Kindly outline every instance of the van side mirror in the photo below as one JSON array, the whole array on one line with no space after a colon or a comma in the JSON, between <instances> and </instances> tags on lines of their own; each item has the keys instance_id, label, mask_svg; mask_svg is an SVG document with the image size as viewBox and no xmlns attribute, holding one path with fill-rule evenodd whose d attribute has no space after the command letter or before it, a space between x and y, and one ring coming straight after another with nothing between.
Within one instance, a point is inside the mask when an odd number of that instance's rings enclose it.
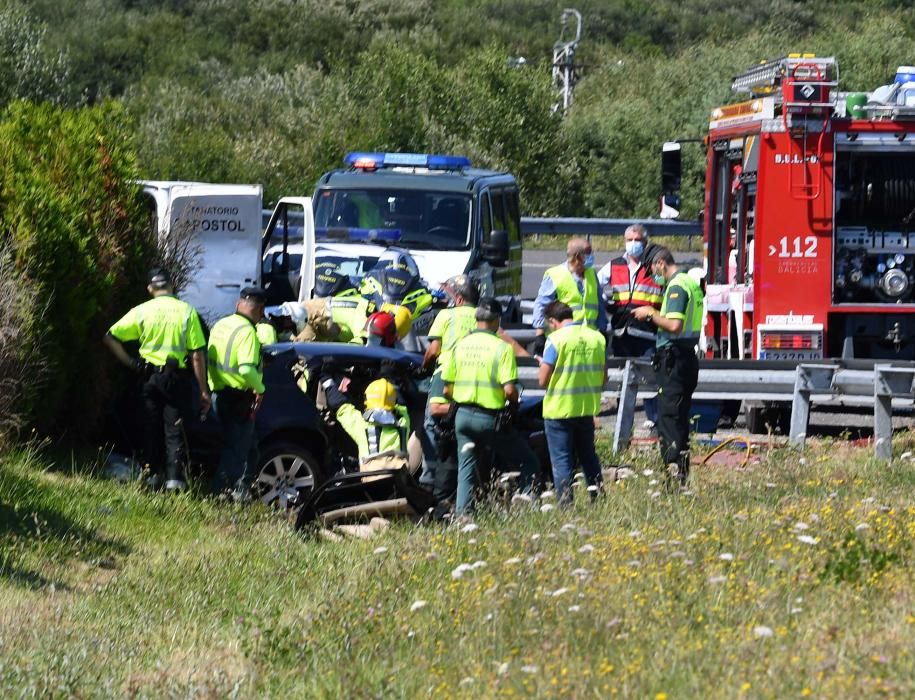
<instances>
[{"instance_id":1,"label":"van side mirror","mask_svg":"<svg viewBox=\"0 0 915 700\"><path fill-rule=\"evenodd\" d=\"M503 230L493 230L490 235L490 240L482 245L482 256L484 260L494 267L500 267L505 266L508 260L510 252L509 240L507 231Z\"/></svg>"},{"instance_id":2,"label":"van side mirror","mask_svg":"<svg viewBox=\"0 0 915 700\"><path fill-rule=\"evenodd\" d=\"M662 147L661 162L661 208L660 217L668 219L677 218L681 206L679 193L681 186L682 163L681 158L681 144L677 142L665 142Z\"/></svg>"}]
</instances>

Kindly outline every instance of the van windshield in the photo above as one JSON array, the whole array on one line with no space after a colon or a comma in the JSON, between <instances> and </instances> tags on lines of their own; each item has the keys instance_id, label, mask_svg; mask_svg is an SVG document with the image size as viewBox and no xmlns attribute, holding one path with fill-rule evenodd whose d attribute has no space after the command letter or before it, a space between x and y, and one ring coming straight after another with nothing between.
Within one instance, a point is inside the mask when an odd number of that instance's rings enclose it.
<instances>
[{"instance_id":1,"label":"van windshield","mask_svg":"<svg viewBox=\"0 0 915 700\"><path fill-rule=\"evenodd\" d=\"M346 189L325 189L318 192L315 204L315 225L317 234L333 229L386 229L400 231L398 245L406 248L440 250L467 250L470 245L471 199L469 195L447 192L372 189L368 190Z\"/></svg>"}]
</instances>

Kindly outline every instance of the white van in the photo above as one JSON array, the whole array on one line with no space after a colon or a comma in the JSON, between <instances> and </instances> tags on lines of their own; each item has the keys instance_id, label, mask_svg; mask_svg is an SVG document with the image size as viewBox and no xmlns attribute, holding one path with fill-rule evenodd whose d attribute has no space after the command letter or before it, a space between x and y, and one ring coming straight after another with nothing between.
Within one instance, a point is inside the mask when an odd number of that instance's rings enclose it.
<instances>
[{"instance_id":1,"label":"white van","mask_svg":"<svg viewBox=\"0 0 915 700\"><path fill-rule=\"evenodd\" d=\"M260 284L261 262L261 225L263 190L262 185L225 184L173 181L140 181L144 193L149 196L156 219L160 245L174 247L187 246L197 251L196 268L187 287L181 295L184 300L193 305L208 324L234 311L241 287Z\"/></svg>"}]
</instances>

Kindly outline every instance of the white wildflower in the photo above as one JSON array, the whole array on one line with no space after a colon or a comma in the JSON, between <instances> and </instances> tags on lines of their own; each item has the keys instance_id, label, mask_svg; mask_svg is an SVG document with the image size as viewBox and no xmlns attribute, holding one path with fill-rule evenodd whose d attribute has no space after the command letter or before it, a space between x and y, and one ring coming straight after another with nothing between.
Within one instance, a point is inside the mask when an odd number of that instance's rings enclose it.
<instances>
[{"instance_id":1,"label":"white wildflower","mask_svg":"<svg viewBox=\"0 0 915 700\"><path fill-rule=\"evenodd\" d=\"M544 513L549 512L555 509L554 505L550 503L545 503L540 506L540 511Z\"/></svg>"},{"instance_id":2,"label":"white wildflower","mask_svg":"<svg viewBox=\"0 0 915 700\"><path fill-rule=\"evenodd\" d=\"M551 490L546 490L540 495L540 499L544 501L551 500L555 499L555 492Z\"/></svg>"},{"instance_id":3,"label":"white wildflower","mask_svg":"<svg viewBox=\"0 0 915 700\"><path fill-rule=\"evenodd\" d=\"M500 676L504 676L508 671L510 666L508 662L502 662L498 667L496 673Z\"/></svg>"},{"instance_id":4,"label":"white wildflower","mask_svg":"<svg viewBox=\"0 0 915 700\"><path fill-rule=\"evenodd\" d=\"M483 568L487 565L485 561L481 560L476 560L470 567L470 569L475 570L482 568Z\"/></svg>"},{"instance_id":5,"label":"white wildflower","mask_svg":"<svg viewBox=\"0 0 915 700\"><path fill-rule=\"evenodd\" d=\"M795 524L794 529L800 531L809 529L809 525L803 521L799 521Z\"/></svg>"},{"instance_id":6,"label":"white wildflower","mask_svg":"<svg viewBox=\"0 0 915 700\"><path fill-rule=\"evenodd\" d=\"M765 638L772 637L774 633L772 629L766 626L757 626L753 628L753 633L756 638Z\"/></svg>"},{"instance_id":7,"label":"white wildflower","mask_svg":"<svg viewBox=\"0 0 915 700\"><path fill-rule=\"evenodd\" d=\"M524 673L531 674L535 674L539 672L539 667L535 665L523 665L520 670Z\"/></svg>"},{"instance_id":8,"label":"white wildflower","mask_svg":"<svg viewBox=\"0 0 915 700\"><path fill-rule=\"evenodd\" d=\"M550 593L551 597L558 597L568 592L570 590L566 587L562 587Z\"/></svg>"},{"instance_id":9,"label":"white wildflower","mask_svg":"<svg viewBox=\"0 0 915 700\"><path fill-rule=\"evenodd\" d=\"M592 552L594 549L593 545L589 544L585 544L578 548L578 552L583 554Z\"/></svg>"},{"instance_id":10,"label":"white wildflower","mask_svg":"<svg viewBox=\"0 0 915 700\"><path fill-rule=\"evenodd\" d=\"M654 473L652 469L644 469L642 472L643 475L647 477L652 476Z\"/></svg>"},{"instance_id":11,"label":"white wildflower","mask_svg":"<svg viewBox=\"0 0 915 700\"><path fill-rule=\"evenodd\" d=\"M797 535L797 540L802 543L810 545L815 545L819 542L817 539L811 536L807 535Z\"/></svg>"},{"instance_id":12,"label":"white wildflower","mask_svg":"<svg viewBox=\"0 0 915 700\"><path fill-rule=\"evenodd\" d=\"M708 583L713 584L718 584L723 583L727 581L727 576L718 575L714 576L708 578Z\"/></svg>"},{"instance_id":13,"label":"white wildflower","mask_svg":"<svg viewBox=\"0 0 915 700\"><path fill-rule=\"evenodd\" d=\"M870 525L866 523L859 523L859 524L855 526L855 530L859 532L868 530L870 529Z\"/></svg>"},{"instance_id":14,"label":"white wildflower","mask_svg":"<svg viewBox=\"0 0 915 700\"><path fill-rule=\"evenodd\" d=\"M375 549L373 553L376 554L382 554L387 552L388 548L384 546L380 546L376 548Z\"/></svg>"},{"instance_id":15,"label":"white wildflower","mask_svg":"<svg viewBox=\"0 0 915 700\"><path fill-rule=\"evenodd\" d=\"M427 601L423 600L417 600L411 605L410 610L411 612L415 612L427 606Z\"/></svg>"},{"instance_id":16,"label":"white wildflower","mask_svg":"<svg viewBox=\"0 0 915 700\"><path fill-rule=\"evenodd\" d=\"M451 573L452 579L459 579L463 578L464 574L469 571L473 571L471 565L464 563L457 566Z\"/></svg>"},{"instance_id":17,"label":"white wildflower","mask_svg":"<svg viewBox=\"0 0 915 700\"><path fill-rule=\"evenodd\" d=\"M568 609L569 612L579 612L580 610L580 606L578 605L570 605Z\"/></svg>"},{"instance_id":18,"label":"white wildflower","mask_svg":"<svg viewBox=\"0 0 915 700\"><path fill-rule=\"evenodd\" d=\"M478 529L478 525L474 523L468 523L461 528L461 533L468 533L476 531Z\"/></svg>"},{"instance_id":19,"label":"white wildflower","mask_svg":"<svg viewBox=\"0 0 915 700\"><path fill-rule=\"evenodd\" d=\"M521 563L522 559L518 557L513 557L508 559L504 562L506 566L507 565L511 566L516 565Z\"/></svg>"},{"instance_id":20,"label":"white wildflower","mask_svg":"<svg viewBox=\"0 0 915 700\"><path fill-rule=\"evenodd\" d=\"M723 561L733 561L734 557L733 553L726 552L719 555L719 559Z\"/></svg>"}]
</instances>

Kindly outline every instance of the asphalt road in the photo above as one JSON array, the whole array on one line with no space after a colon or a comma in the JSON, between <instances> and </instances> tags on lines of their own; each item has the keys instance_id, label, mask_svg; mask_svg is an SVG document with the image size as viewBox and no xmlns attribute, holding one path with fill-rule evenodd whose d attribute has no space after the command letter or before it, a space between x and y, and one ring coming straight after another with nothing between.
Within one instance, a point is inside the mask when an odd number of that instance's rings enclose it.
<instances>
[{"instance_id":1,"label":"asphalt road","mask_svg":"<svg viewBox=\"0 0 915 700\"><path fill-rule=\"evenodd\" d=\"M565 260L565 250L537 250L525 249L523 255L522 298L527 299L535 299L545 270ZM673 253L677 262L689 262L693 265L701 265L700 253L692 251L690 252ZM616 252L595 252L595 268L599 269L612 259L623 254L621 250Z\"/></svg>"}]
</instances>

